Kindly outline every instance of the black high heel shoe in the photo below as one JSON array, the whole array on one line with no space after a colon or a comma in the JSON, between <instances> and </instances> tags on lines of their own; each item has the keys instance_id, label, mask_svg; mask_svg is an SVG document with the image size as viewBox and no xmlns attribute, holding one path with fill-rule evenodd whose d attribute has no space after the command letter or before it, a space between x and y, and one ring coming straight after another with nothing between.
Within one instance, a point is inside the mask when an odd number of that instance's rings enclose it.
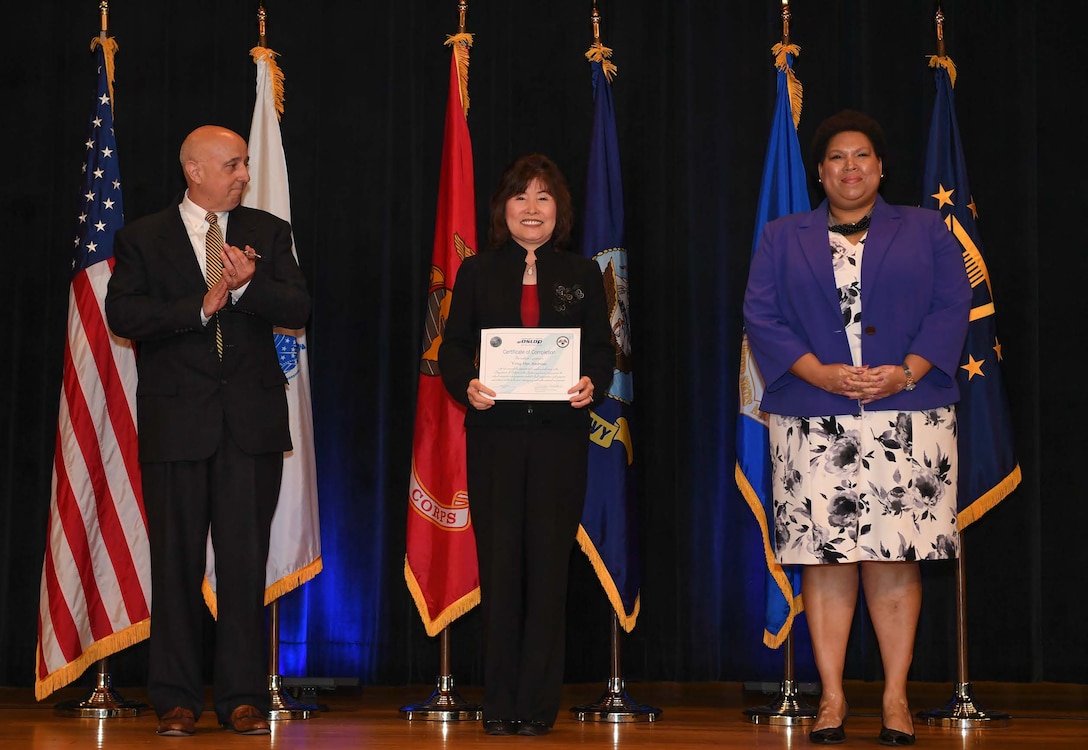
<instances>
[{"instance_id":1,"label":"black high heel shoe","mask_svg":"<svg viewBox=\"0 0 1088 750\"><path fill-rule=\"evenodd\" d=\"M828 745L839 744L845 742L846 737L844 729L844 724L840 722L839 726L810 731L809 736L810 742L814 744Z\"/></svg>"},{"instance_id":2,"label":"black high heel shoe","mask_svg":"<svg viewBox=\"0 0 1088 750\"><path fill-rule=\"evenodd\" d=\"M844 703L844 715L838 726L811 731L809 734L809 741L814 744L827 745L842 744L846 738L844 727L845 721L849 711L849 703Z\"/></svg>"},{"instance_id":3,"label":"black high heel shoe","mask_svg":"<svg viewBox=\"0 0 1088 750\"><path fill-rule=\"evenodd\" d=\"M880 745L898 747L915 745L916 737L914 733L907 733L882 726L879 736Z\"/></svg>"}]
</instances>

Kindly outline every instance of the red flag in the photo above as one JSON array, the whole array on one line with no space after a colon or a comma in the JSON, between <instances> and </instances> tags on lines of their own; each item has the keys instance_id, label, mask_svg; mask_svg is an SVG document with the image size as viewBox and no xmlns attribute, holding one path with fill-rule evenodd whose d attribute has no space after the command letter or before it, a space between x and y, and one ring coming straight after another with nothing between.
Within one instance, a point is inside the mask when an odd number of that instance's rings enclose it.
<instances>
[{"instance_id":1,"label":"red flag","mask_svg":"<svg viewBox=\"0 0 1088 750\"><path fill-rule=\"evenodd\" d=\"M409 491L405 577L428 634L434 636L480 601L475 539L468 505L464 420L465 410L445 390L438 366L437 356L456 278L462 260L476 251L473 162L470 137L466 118L468 107L467 80L471 34L459 33L446 41L452 48L450 75L434 243L414 430L412 472Z\"/></svg>"},{"instance_id":2,"label":"red flag","mask_svg":"<svg viewBox=\"0 0 1088 750\"><path fill-rule=\"evenodd\" d=\"M135 416L136 364L132 342L114 336L105 325L104 300L113 265L113 236L123 223L121 188L113 126L112 58L117 43L109 37L91 41L98 68L98 87L90 121L73 252L73 265L47 539L40 593L35 693L40 700L79 677L91 664L149 636L151 591L149 542L142 497Z\"/></svg>"}]
</instances>

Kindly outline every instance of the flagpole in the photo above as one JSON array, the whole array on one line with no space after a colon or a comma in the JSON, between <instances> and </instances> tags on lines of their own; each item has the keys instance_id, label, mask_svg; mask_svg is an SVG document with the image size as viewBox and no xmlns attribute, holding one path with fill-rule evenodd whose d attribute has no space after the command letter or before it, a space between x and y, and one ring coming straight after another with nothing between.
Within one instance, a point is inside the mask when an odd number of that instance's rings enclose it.
<instances>
[{"instance_id":1,"label":"flagpole","mask_svg":"<svg viewBox=\"0 0 1088 750\"><path fill-rule=\"evenodd\" d=\"M957 674L953 696L943 708L919 712L916 717L925 720L925 724L959 728L1007 727L1011 717L1008 713L984 710L975 704L972 694L972 687L968 677L966 606L966 584L964 536L961 532L959 553L957 558L956 575ZM938 58L947 58L943 26L945 18L938 3L935 19Z\"/></svg>"},{"instance_id":2,"label":"flagpole","mask_svg":"<svg viewBox=\"0 0 1088 750\"><path fill-rule=\"evenodd\" d=\"M321 709L317 705L305 704L296 701L282 686L282 676L279 671L280 624L279 619L279 596L269 602L269 666L268 681L270 700L270 707L267 713L267 719L275 721L297 719L309 719ZM257 11L258 27L258 47L267 48L267 13L261 1Z\"/></svg>"},{"instance_id":3,"label":"flagpole","mask_svg":"<svg viewBox=\"0 0 1088 750\"><path fill-rule=\"evenodd\" d=\"M482 705L470 703L461 697L455 687L451 663L451 642L450 625L446 625L439 633L440 655L440 670L433 693L424 701L399 708L400 715L406 720L439 721L482 721ZM466 35L467 0L458 0L458 35Z\"/></svg>"},{"instance_id":4,"label":"flagpole","mask_svg":"<svg viewBox=\"0 0 1088 750\"><path fill-rule=\"evenodd\" d=\"M613 605L610 621L610 674L605 691L595 703L571 707L571 712L577 720L616 723L643 721L655 721L661 713L661 708L635 703L626 692L621 669L620 647L621 627L618 615ZM598 84L607 86L609 78L607 60L610 51L603 47L601 40L601 16L594 0L591 18L593 42L588 58L594 51L600 54L600 62L606 73L603 82ZM597 91L595 97L605 95Z\"/></svg>"},{"instance_id":5,"label":"flagpole","mask_svg":"<svg viewBox=\"0 0 1088 750\"><path fill-rule=\"evenodd\" d=\"M744 713L748 716L751 723L784 726L797 726L814 722L817 709L803 700L795 676L793 625L791 624L782 644L783 658L783 676L777 696L768 704L745 709ZM784 48L791 44L789 25L791 15L788 0L781 0L782 38L781 43Z\"/></svg>"},{"instance_id":6,"label":"flagpole","mask_svg":"<svg viewBox=\"0 0 1088 750\"><path fill-rule=\"evenodd\" d=\"M134 717L148 708L147 704L124 699L113 689L108 657L103 657L97 661L96 682L89 695L81 700L63 702L55 706L55 713L60 716L76 718L92 718L97 719ZM100 26L99 41L105 43L108 37L108 27L109 5L108 0L99 0Z\"/></svg>"},{"instance_id":7,"label":"flagpole","mask_svg":"<svg viewBox=\"0 0 1088 750\"><path fill-rule=\"evenodd\" d=\"M655 722L661 713L661 708L635 703L627 693L620 666L620 628L618 616L613 610L611 621L610 646L610 660L611 672L605 692L595 703L576 706L570 709L576 720L615 723L622 723L640 721Z\"/></svg>"}]
</instances>

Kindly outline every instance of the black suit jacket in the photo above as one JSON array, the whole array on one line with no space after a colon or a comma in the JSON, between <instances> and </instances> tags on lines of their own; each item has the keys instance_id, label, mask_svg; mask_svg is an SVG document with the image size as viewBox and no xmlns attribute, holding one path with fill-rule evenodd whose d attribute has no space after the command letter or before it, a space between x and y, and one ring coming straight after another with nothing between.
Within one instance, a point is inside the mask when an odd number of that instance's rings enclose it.
<instances>
[{"instance_id":1,"label":"black suit jacket","mask_svg":"<svg viewBox=\"0 0 1088 750\"><path fill-rule=\"evenodd\" d=\"M502 247L466 258L458 271L439 356L439 364L446 388L454 399L467 406L465 426L535 426L589 429L589 408L577 409L562 401L499 401L489 409L478 411L468 403L467 388L470 381L479 376L477 355L481 329L521 327L522 274L525 268L525 250L512 240ZM612 340L601 270L595 261L570 252L557 250L549 242L536 251L537 292L540 312L539 327L581 328L580 369L594 384L594 404L602 401L612 380L616 354Z\"/></svg>"},{"instance_id":2,"label":"black suit jacket","mask_svg":"<svg viewBox=\"0 0 1088 750\"><path fill-rule=\"evenodd\" d=\"M224 424L243 451L253 454L291 450L284 375L279 364L273 338L273 327L302 328L309 317L310 299L303 276L293 255L290 224L264 211L239 206L229 214L226 242L239 248L250 245L263 257L256 259L256 272L236 305L229 302L218 314L225 348L221 362L215 348L214 319L204 326L199 318L207 286L176 204L165 210L130 223L116 233L114 250L116 262L104 306L113 333L137 341L139 458L146 462L197 460L209 457L221 440Z\"/></svg>"}]
</instances>

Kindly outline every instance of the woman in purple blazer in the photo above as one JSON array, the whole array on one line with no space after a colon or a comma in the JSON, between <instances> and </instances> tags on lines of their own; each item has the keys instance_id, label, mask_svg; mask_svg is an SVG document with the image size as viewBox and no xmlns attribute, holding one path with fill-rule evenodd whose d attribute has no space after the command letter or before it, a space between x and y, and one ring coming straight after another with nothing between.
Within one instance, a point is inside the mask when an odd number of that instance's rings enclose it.
<instances>
[{"instance_id":1,"label":"woman in purple blazer","mask_svg":"<svg viewBox=\"0 0 1088 750\"><path fill-rule=\"evenodd\" d=\"M841 744L848 707L843 688L845 656L860 583L879 644L884 669L881 744L897 746L915 743L906 687L921 601L920 560L954 558L958 553L957 509L956 374L967 330L971 293L960 248L935 210L888 205L879 195L886 146L881 126L863 113L846 110L823 121L814 135L811 157L827 199L814 211L788 215L766 225L752 261L744 305L745 332L766 386L760 408L768 414L777 560L784 565L803 565L802 592L823 693L810 739L815 744Z\"/></svg>"}]
</instances>

